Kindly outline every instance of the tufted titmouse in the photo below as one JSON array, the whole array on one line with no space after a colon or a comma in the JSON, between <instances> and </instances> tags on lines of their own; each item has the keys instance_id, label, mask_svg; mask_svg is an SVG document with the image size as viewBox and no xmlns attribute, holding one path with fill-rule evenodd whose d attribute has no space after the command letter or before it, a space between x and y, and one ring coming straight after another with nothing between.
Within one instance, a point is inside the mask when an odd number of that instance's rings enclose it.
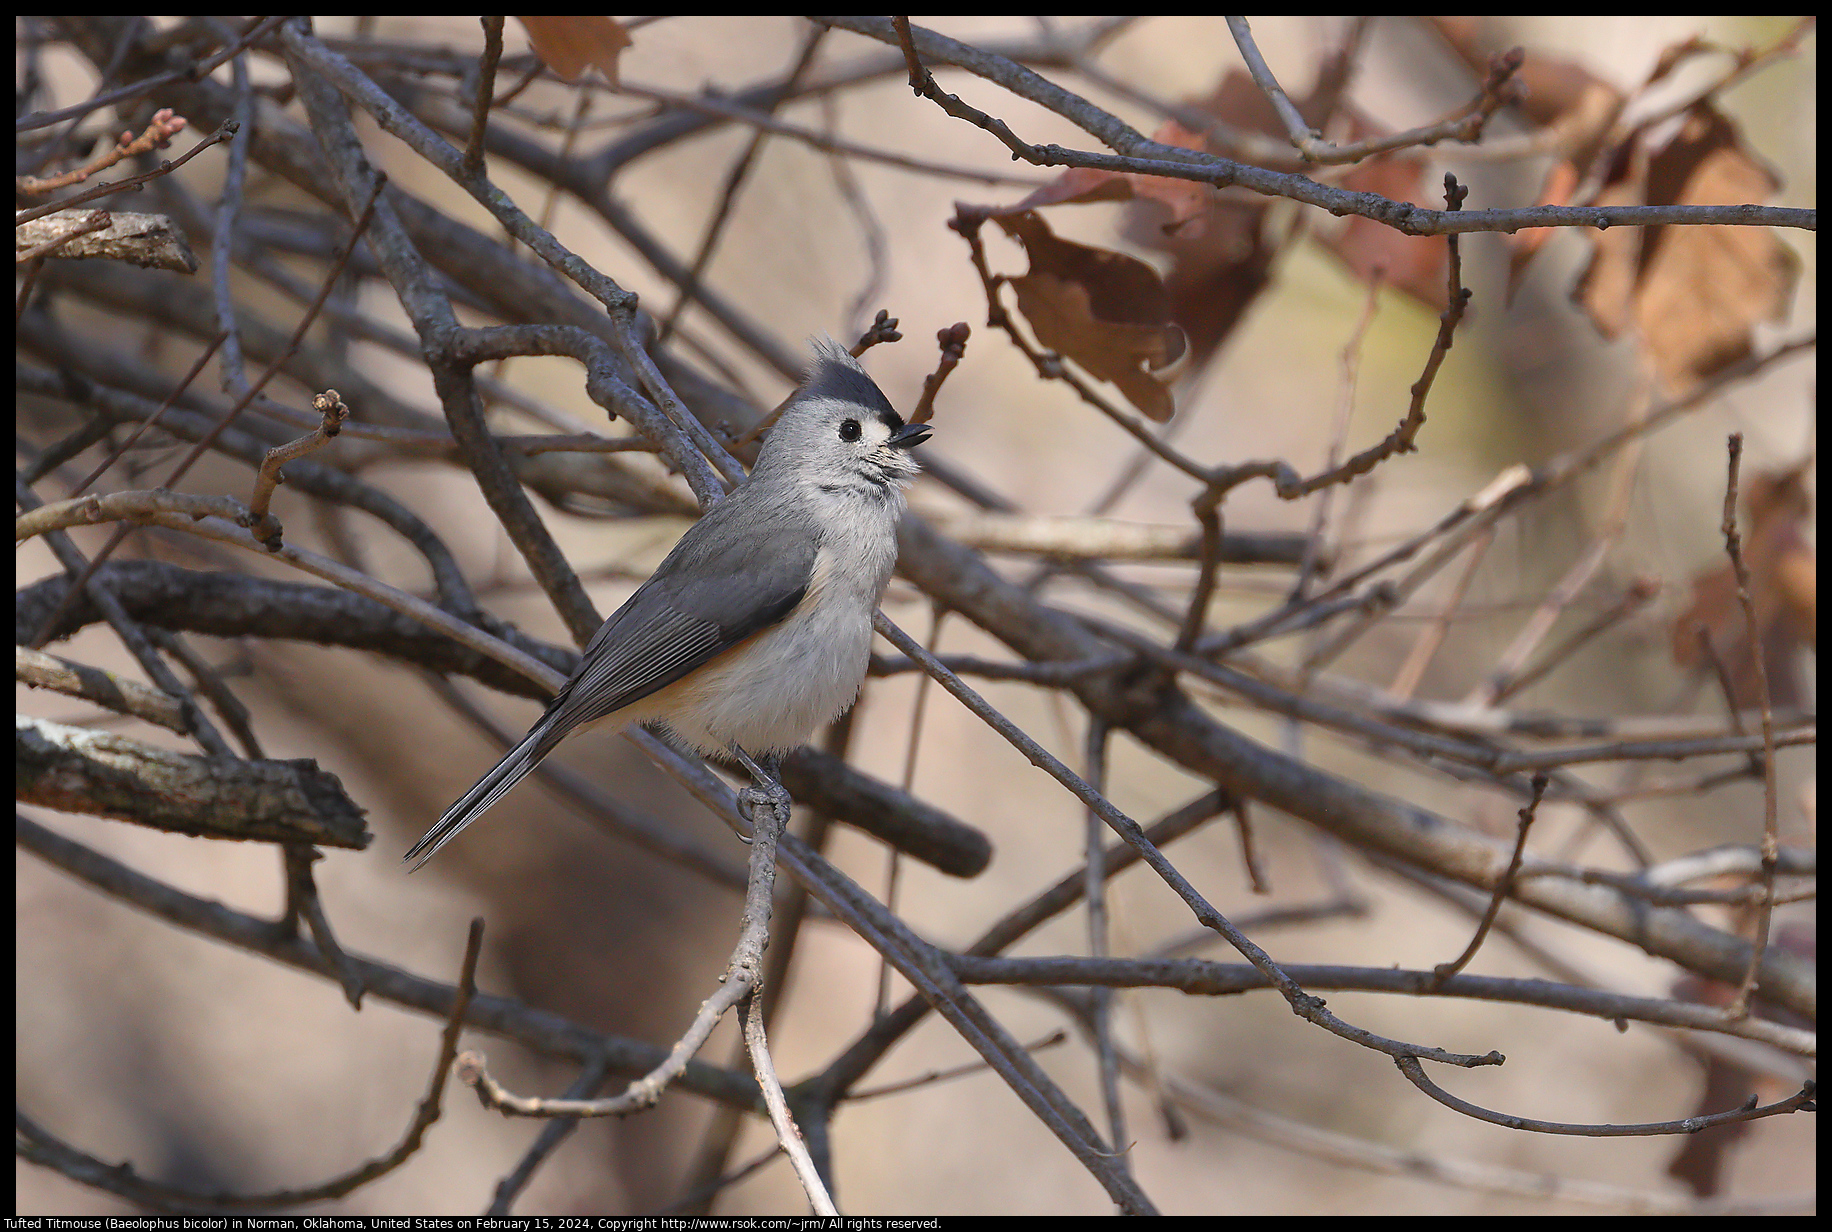
<instances>
[{"instance_id":1,"label":"tufted titmouse","mask_svg":"<svg viewBox=\"0 0 1832 1232\"><path fill-rule=\"evenodd\" d=\"M417 868L512 787L567 737L598 726L662 725L702 752L728 748L769 758L796 746L815 728L854 702L868 665L873 613L894 565L903 487L920 469L908 451L931 434L928 425L905 423L857 361L832 339L821 339L805 382L764 441L750 476L690 528L656 570L594 634L571 677L523 739L449 809L406 855Z\"/></svg>"}]
</instances>

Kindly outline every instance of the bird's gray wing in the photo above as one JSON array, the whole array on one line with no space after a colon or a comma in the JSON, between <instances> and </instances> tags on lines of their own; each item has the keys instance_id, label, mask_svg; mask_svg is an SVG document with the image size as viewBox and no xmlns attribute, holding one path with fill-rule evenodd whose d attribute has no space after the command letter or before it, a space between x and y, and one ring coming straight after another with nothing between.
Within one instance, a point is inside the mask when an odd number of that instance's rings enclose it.
<instances>
[{"instance_id":1,"label":"bird's gray wing","mask_svg":"<svg viewBox=\"0 0 1832 1232\"><path fill-rule=\"evenodd\" d=\"M570 731L603 718L669 685L789 615L806 595L813 572L815 545L810 539L792 550L771 552L767 561L717 535L691 532L689 537L594 635L584 652L578 672L554 699L539 726L547 730L542 755ZM693 530L717 531L703 519Z\"/></svg>"},{"instance_id":2,"label":"bird's gray wing","mask_svg":"<svg viewBox=\"0 0 1832 1232\"><path fill-rule=\"evenodd\" d=\"M790 507L777 501L745 506L728 498L693 526L651 577L600 628L588 644L576 672L521 741L443 815L406 855L420 866L528 774L567 735L661 689L784 618L802 601L811 583L817 548L814 536L800 532Z\"/></svg>"}]
</instances>

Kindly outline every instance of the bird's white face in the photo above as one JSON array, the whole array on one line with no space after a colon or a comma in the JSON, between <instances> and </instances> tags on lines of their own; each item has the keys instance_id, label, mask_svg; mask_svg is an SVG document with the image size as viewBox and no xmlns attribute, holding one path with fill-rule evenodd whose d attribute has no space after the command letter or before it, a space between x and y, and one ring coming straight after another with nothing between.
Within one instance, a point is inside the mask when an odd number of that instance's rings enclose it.
<instances>
[{"instance_id":1,"label":"bird's white face","mask_svg":"<svg viewBox=\"0 0 1832 1232\"><path fill-rule=\"evenodd\" d=\"M832 344L817 347L815 364L800 394L768 434L759 458L757 473L792 474L797 480L831 491L894 489L914 476L921 468L909 451L930 435L925 425L906 425L874 382L848 353Z\"/></svg>"},{"instance_id":2,"label":"bird's white face","mask_svg":"<svg viewBox=\"0 0 1832 1232\"><path fill-rule=\"evenodd\" d=\"M824 399L806 401L797 410L806 410L806 422L797 425L798 447L814 481L898 483L913 477L921 468L909 450L928 435L926 428L906 426L894 413L887 415L856 403Z\"/></svg>"}]
</instances>

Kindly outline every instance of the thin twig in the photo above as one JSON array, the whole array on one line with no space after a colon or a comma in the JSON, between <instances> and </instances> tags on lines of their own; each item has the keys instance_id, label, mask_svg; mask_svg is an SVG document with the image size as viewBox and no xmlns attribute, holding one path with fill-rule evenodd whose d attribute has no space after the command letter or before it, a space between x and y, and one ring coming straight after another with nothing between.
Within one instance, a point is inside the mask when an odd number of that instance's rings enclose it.
<instances>
[{"instance_id":1,"label":"thin twig","mask_svg":"<svg viewBox=\"0 0 1832 1232\"><path fill-rule=\"evenodd\" d=\"M753 991L742 1007L744 1036L779 1144L790 1159L815 1214L821 1216L837 1216L839 1212L810 1156L805 1142L789 1108L769 1053L763 1019L760 993Z\"/></svg>"},{"instance_id":2,"label":"thin twig","mask_svg":"<svg viewBox=\"0 0 1832 1232\"><path fill-rule=\"evenodd\" d=\"M102 108L131 100L181 81L203 80L220 65L263 38L286 19L287 15L265 16L251 23L247 31L232 43L205 59L182 69L156 75L103 94L93 96L83 102L57 111L32 113L16 121L16 134L54 125L68 119L75 120Z\"/></svg>"},{"instance_id":3,"label":"thin twig","mask_svg":"<svg viewBox=\"0 0 1832 1232\"><path fill-rule=\"evenodd\" d=\"M1495 527L1483 529L1471 545L1461 572L1454 582L1450 595L1417 636L1410 652L1387 688L1388 693L1402 701L1411 698L1460 612L1468 591L1496 538ZM1306 670L1313 670L1318 665L1314 653L1306 662Z\"/></svg>"},{"instance_id":4,"label":"thin twig","mask_svg":"<svg viewBox=\"0 0 1832 1232\"><path fill-rule=\"evenodd\" d=\"M1660 595L1660 584L1652 578L1638 578L1629 584L1618 599L1550 650L1537 662L1497 681L1489 699L1489 705L1499 705L1545 677L1599 636L1638 613Z\"/></svg>"},{"instance_id":5,"label":"thin twig","mask_svg":"<svg viewBox=\"0 0 1832 1232\"><path fill-rule=\"evenodd\" d=\"M752 830L749 877L739 934L720 987L708 998L660 1065L631 1083L619 1095L598 1099L541 1098L513 1094L488 1073L485 1057L472 1051L459 1060L459 1072L485 1106L509 1114L533 1117L590 1117L623 1116L652 1107L698 1052L723 1016L760 988L763 971L763 952L768 943L777 848L783 818L768 802L759 802L751 811ZM734 750L760 785L776 777L753 764L742 751Z\"/></svg>"},{"instance_id":6,"label":"thin twig","mask_svg":"<svg viewBox=\"0 0 1832 1232\"><path fill-rule=\"evenodd\" d=\"M1761 958L1767 947L1772 922L1774 882L1778 855L1778 793L1775 754L1777 745L1762 630L1757 620L1737 517L1739 474L1744 436L1739 432L1728 437L1728 473L1721 529L1735 578L1746 631L1745 641L1752 660L1762 727L1764 802L1764 824L1762 840L1762 898L1757 904L1750 964L1732 1002L1725 1009L1726 1016L1734 1020L1749 1015Z\"/></svg>"},{"instance_id":7,"label":"thin twig","mask_svg":"<svg viewBox=\"0 0 1832 1232\"><path fill-rule=\"evenodd\" d=\"M212 446L292 357L302 344L306 332L314 321L373 216L376 203L386 180L378 174L374 187L347 240L340 248L321 284L320 295L302 316L286 346L269 363L261 375L219 419L212 429L195 442L192 448L167 476L164 487L172 488ZM83 577L88 578L124 539L125 534L117 534L85 568ZM38 631L32 645L43 646L62 611L54 611ZM225 330L219 339L226 342L229 332ZM77 587L68 592L74 596Z\"/></svg>"},{"instance_id":8,"label":"thin twig","mask_svg":"<svg viewBox=\"0 0 1832 1232\"><path fill-rule=\"evenodd\" d=\"M249 504L249 512L254 519L250 530L271 550L277 550L282 541L281 526L269 511L272 494L284 478L281 468L284 464L321 449L338 435L344 422L350 416L350 409L333 388L314 396L312 403L322 418L313 432L268 451L257 473Z\"/></svg>"},{"instance_id":9,"label":"thin twig","mask_svg":"<svg viewBox=\"0 0 1832 1232\"><path fill-rule=\"evenodd\" d=\"M943 383L964 358L967 343L971 333L970 326L963 321L941 329L937 334L940 355L936 369L924 379L923 390L915 407L908 418L910 423L927 423L933 418L935 399Z\"/></svg>"},{"instance_id":10,"label":"thin twig","mask_svg":"<svg viewBox=\"0 0 1832 1232\"><path fill-rule=\"evenodd\" d=\"M239 129L234 121L225 121L219 128L175 160L163 160L160 166L154 170L118 181L98 185L74 196L16 212L16 226L84 203L130 189L138 191L144 184L170 174L209 147L233 139Z\"/></svg>"},{"instance_id":11,"label":"thin twig","mask_svg":"<svg viewBox=\"0 0 1832 1232\"><path fill-rule=\"evenodd\" d=\"M1549 1134L1592 1137L1633 1137L1675 1134L1693 1134L1713 1126L1737 1123L1814 1108L1815 1085L1810 1082L1792 1096L1761 1107L1754 1094L1739 1108L1725 1112L1670 1121L1636 1124L1581 1124L1545 1121L1494 1112L1449 1094L1426 1077L1416 1058L1400 1057L1395 1059L1400 1071L1417 1087L1439 1103L1474 1119L1516 1130Z\"/></svg>"},{"instance_id":12,"label":"thin twig","mask_svg":"<svg viewBox=\"0 0 1832 1232\"><path fill-rule=\"evenodd\" d=\"M1498 690L1509 676L1520 670L1531 652L1550 631L1554 623L1590 581L1628 525L1637 476L1646 439L1636 436L1628 438L1610 473L1610 492L1599 526L1560 580L1550 589L1501 654L1486 680L1470 691L1469 700L1478 704L1495 705ZM1628 419L1631 425L1648 416L1652 377L1643 371L1630 401Z\"/></svg>"},{"instance_id":13,"label":"thin twig","mask_svg":"<svg viewBox=\"0 0 1832 1232\"><path fill-rule=\"evenodd\" d=\"M1277 81L1258 50L1245 17L1228 16L1227 23L1251 75L1287 129L1289 140L1306 162L1326 165L1358 162L1372 155L1417 145L1431 146L1448 139L1470 144L1478 141L1488 120L1502 107L1518 101L1525 92L1513 78L1525 62L1525 49L1516 47L1494 57L1478 97L1461 113L1438 123L1379 138L1372 138L1340 147L1321 138L1306 122Z\"/></svg>"},{"instance_id":14,"label":"thin twig","mask_svg":"<svg viewBox=\"0 0 1832 1232\"><path fill-rule=\"evenodd\" d=\"M1550 1202L1567 1201L1622 1213L1717 1216L1813 1213L1815 1202L1810 1193L1751 1199L1695 1199L1663 1189L1635 1189L1547 1172L1508 1168L1440 1152L1423 1152L1414 1144L1391 1146L1287 1118L1225 1095L1213 1087L1171 1074L1164 1079L1168 1096L1200 1118L1309 1159L1325 1161L1378 1175L1524 1199L1543 1209ZM1129 1071L1138 1075L1145 1069L1140 1059L1122 1053Z\"/></svg>"},{"instance_id":15,"label":"thin twig","mask_svg":"<svg viewBox=\"0 0 1832 1232\"><path fill-rule=\"evenodd\" d=\"M1528 804L1519 810L1516 843L1508 865L1496 883L1490 903L1468 945L1456 959L1434 967L1435 988L1462 971L1474 957L1484 941L1513 885L1523 862L1528 835L1549 782L1548 776L1542 772L1534 775L1532 782L1532 797Z\"/></svg>"},{"instance_id":16,"label":"thin twig","mask_svg":"<svg viewBox=\"0 0 1832 1232\"><path fill-rule=\"evenodd\" d=\"M890 20L905 57L910 87L917 96L929 98L950 115L970 122L992 134L1011 149L1015 157L1022 157L1035 161L1037 154L1035 148L1020 140L1004 122L963 102L958 96L941 91L932 74L923 65L914 45L908 16L893 16Z\"/></svg>"},{"instance_id":17,"label":"thin twig","mask_svg":"<svg viewBox=\"0 0 1832 1232\"><path fill-rule=\"evenodd\" d=\"M1099 1083L1107 1116L1109 1140L1123 1150L1129 1140L1119 1086L1119 1068L1114 1049L1112 1013L1115 999L1111 988L1092 989L1089 1012ZM1101 863L1103 821L1091 808L1085 813L1084 870L1083 896L1086 905L1088 953L1095 958L1110 954L1110 927L1106 877ZM1109 726L1098 717L1090 717L1085 740L1085 760L1089 785L1098 792L1105 789Z\"/></svg>"},{"instance_id":18,"label":"thin twig","mask_svg":"<svg viewBox=\"0 0 1832 1232\"><path fill-rule=\"evenodd\" d=\"M1807 1060L1817 1056L1817 1036L1813 1028L1792 1026L1752 1016L1737 1024L1726 1021L1718 1007L1668 998L1640 997L1579 984L1533 978L1457 975L1441 982L1433 970L1294 963L1288 969L1308 987L1331 991L1375 992L1412 997L1436 996L1497 1002L1556 1010L1606 1021L1634 1021L1755 1041ZM1010 957L958 953L947 955L950 966L966 983L1036 987L1094 986L1173 989L1190 996L1227 997L1273 988L1265 975L1249 964L1220 962L1196 958L1091 958L1083 955Z\"/></svg>"},{"instance_id":19,"label":"thin twig","mask_svg":"<svg viewBox=\"0 0 1832 1232\"><path fill-rule=\"evenodd\" d=\"M492 106L496 73L503 49L504 15L486 15L480 17L485 43L478 65L473 103L473 122L471 134L464 153L463 165L466 175L479 176L484 173L485 141L489 113Z\"/></svg>"},{"instance_id":20,"label":"thin twig","mask_svg":"<svg viewBox=\"0 0 1832 1232\"><path fill-rule=\"evenodd\" d=\"M1474 211L1432 210L1372 193L1343 190L1297 174L1280 172L1150 140L1113 115L1008 59L905 23L901 31L887 18L824 15L816 20L856 32L894 46L910 45L919 56L960 66L1068 119L1120 154L1113 154L1026 143L1001 122L935 90L931 80L920 90L949 112L993 133L1018 157L1043 167L1062 166L1170 177L1288 198L1338 214L1359 214L1409 235L1447 234L1486 231L1514 232L1533 227L1586 227L1687 225L1784 226L1816 230L1816 210L1753 205L1534 206L1519 209Z\"/></svg>"},{"instance_id":21,"label":"thin twig","mask_svg":"<svg viewBox=\"0 0 1832 1232\"><path fill-rule=\"evenodd\" d=\"M1275 985L1298 1016L1334 1034L1390 1055L1421 1056L1447 1064L1466 1067L1502 1064L1503 1057L1496 1052L1480 1055L1463 1054L1390 1040L1344 1022L1291 980L1264 950L1243 935L1194 888L1144 836L1142 829L1045 749L1031 739L879 612L873 617L875 630L911 657L922 662L939 683L1028 758L1062 784L1130 844L1177 895L1185 901L1200 922L1221 934Z\"/></svg>"},{"instance_id":22,"label":"thin twig","mask_svg":"<svg viewBox=\"0 0 1832 1232\"><path fill-rule=\"evenodd\" d=\"M1386 274L1385 268L1377 268L1369 280L1362 313L1342 352L1342 378L1336 412L1331 429L1324 470L1334 469L1338 465L1354 412L1362 353L1380 303L1380 293ZM1327 568L1324 544L1338 491L1334 486L1324 489L1315 507L1298 572L1291 585L1290 601L1301 601L1309 594L1312 581Z\"/></svg>"},{"instance_id":23,"label":"thin twig","mask_svg":"<svg viewBox=\"0 0 1832 1232\"><path fill-rule=\"evenodd\" d=\"M1457 235L1447 235L1448 255L1446 264L1447 306L1440 315L1440 326L1420 376L1410 388L1410 402L1406 416L1386 438L1334 468L1302 481L1293 488L1279 488L1281 498L1293 499L1364 474L1386 458L1416 450L1415 438L1425 422L1425 403L1440 368L1453 343L1457 327L1464 318L1473 293L1462 284L1460 246ZM1468 196L1468 188L1460 184L1453 175L1446 173L1444 183L1447 212L1457 213Z\"/></svg>"},{"instance_id":24,"label":"thin twig","mask_svg":"<svg viewBox=\"0 0 1832 1232\"><path fill-rule=\"evenodd\" d=\"M915 1090L960 1078L986 1072L989 1068L984 1061L966 1063L946 1069L932 1070L911 1078L893 1081L874 1087L856 1089L846 1094L847 1103L859 1103ZM1026 1050L1035 1053L1057 1047L1067 1041L1068 1035L1060 1029L1025 1045Z\"/></svg>"},{"instance_id":25,"label":"thin twig","mask_svg":"<svg viewBox=\"0 0 1832 1232\"><path fill-rule=\"evenodd\" d=\"M516 1199L532 1180L538 1169L578 1127L579 1118L556 1118L547 1122L515 1166L495 1187L487 1214L499 1217L510 1215ZM587 1061L563 1098L590 1099L599 1090L608 1075L607 1058L602 1053Z\"/></svg>"},{"instance_id":26,"label":"thin twig","mask_svg":"<svg viewBox=\"0 0 1832 1232\"><path fill-rule=\"evenodd\" d=\"M743 105L727 97L711 94L687 94L636 84L626 79L619 87L619 94L646 99L738 122L795 140L831 155L859 159L918 174L964 180L980 184L1034 189L1040 185L1040 177L1012 175L927 160L838 138L831 133L812 130L782 121L765 111Z\"/></svg>"}]
</instances>

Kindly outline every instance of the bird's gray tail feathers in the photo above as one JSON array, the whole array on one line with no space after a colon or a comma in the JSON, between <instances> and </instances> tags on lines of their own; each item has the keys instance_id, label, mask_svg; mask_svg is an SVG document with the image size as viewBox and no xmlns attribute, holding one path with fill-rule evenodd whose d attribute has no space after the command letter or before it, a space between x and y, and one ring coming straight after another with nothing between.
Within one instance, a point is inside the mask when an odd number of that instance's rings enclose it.
<instances>
[{"instance_id":1,"label":"bird's gray tail feathers","mask_svg":"<svg viewBox=\"0 0 1832 1232\"><path fill-rule=\"evenodd\" d=\"M551 747L538 747L547 727L539 723L465 794L450 806L441 818L404 856L404 860L416 861L410 871L417 871L448 842L511 789L542 760Z\"/></svg>"}]
</instances>

